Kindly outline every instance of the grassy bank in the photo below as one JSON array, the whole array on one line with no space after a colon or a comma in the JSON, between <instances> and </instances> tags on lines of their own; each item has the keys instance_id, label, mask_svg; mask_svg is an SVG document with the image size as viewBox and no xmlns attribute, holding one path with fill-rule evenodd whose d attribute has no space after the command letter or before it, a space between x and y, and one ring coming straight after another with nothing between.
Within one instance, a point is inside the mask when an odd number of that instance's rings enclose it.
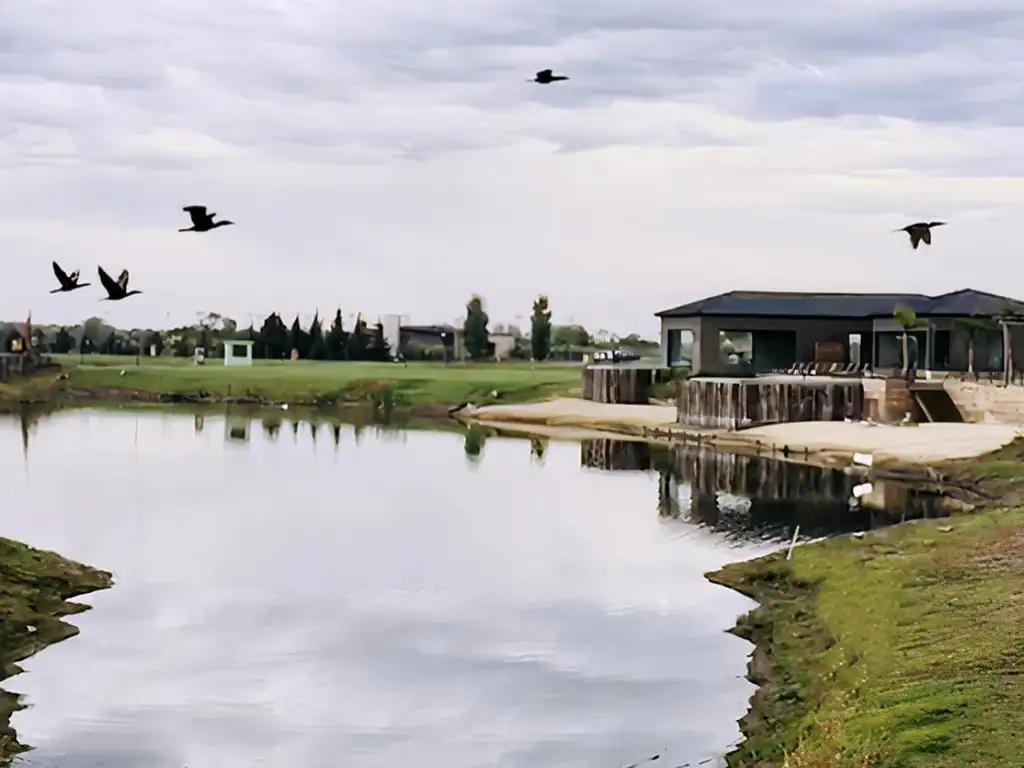
<instances>
[{"instance_id":1,"label":"grassy bank","mask_svg":"<svg viewBox=\"0 0 1024 768\"><path fill-rule=\"evenodd\" d=\"M110 587L112 583L112 575L65 559L54 553L35 550L11 540L0 538L0 682L21 672L18 663L48 646L77 634L77 629L60 619L87 609L88 606L67 602L70 598ZM0 766L26 748L18 742L10 723L11 714L21 708L17 695L0 690Z\"/></svg>"},{"instance_id":2,"label":"grassy bank","mask_svg":"<svg viewBox=\"0 0 1024 768\"><path fill-rule=\"evenodd\" d=\"M708 578L752 597L762 606L740 620L735 632L756 644L749 677L760 686L742 726L747 740L729 759L733 767L785 766L792 768L865 768L869 766L949 768L1020 766L1024 746L1024 509L990 508L972 515L885 529L857 538L836 539L797 549L789 563L782 554L729 566ZM1019 443L958 471L991 499L1014 491L1023 477Z\"/></svg>"},{"instance_id":3,"label":"grassy bank","mask_svg":"<svg viewBox=\"0 0 1024 768\"><path fill-rule=\"evenodd\" d=\"M90 355L59 357L64 377L48 374L0 385L0 399L9 402L69 400L150 401L165 399L216 401L220 400L317 405L337 405L385 400L392 407L448 406L460 403L521 402L571 394L580 387L580 370L574 365L522 363L518 362L481 364L324 362L310 361L257 361L251 366L225 366L215 359L200 367L183 358L139 358Z\"/></svg>"}]
</instances>

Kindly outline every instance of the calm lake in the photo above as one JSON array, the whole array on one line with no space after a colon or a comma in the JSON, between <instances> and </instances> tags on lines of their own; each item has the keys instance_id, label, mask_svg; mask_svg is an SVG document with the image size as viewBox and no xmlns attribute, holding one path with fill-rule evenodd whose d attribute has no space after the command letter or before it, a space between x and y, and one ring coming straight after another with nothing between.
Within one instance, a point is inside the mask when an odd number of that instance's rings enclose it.
<instances>
[{"instance_id":1,"label":"calm lake","mask_svg":"<svg viewBox=\"0 0 1024 768\"><path fill-rule=\"evenodd\" d=\"M80 598L94 609L71 619L83 633L24 662L27 673L7 682L34 706L12 719L21 740L36 747L29 764L82 768L233 768L242 766L504 768L617 768L662 753L659 765L669 768L718 756L740 737L736 724L754 688L742 678L750 646L725 632L753 603L702 578L705 571L776 548L798 521L809 535L888 523L916 506L897 494L894 510L850 510L850 478L832 473L697 455L674 456L615 441L564 443L490 437L474 432L398 430L295 422L211 413L203 417L168 411L67 411L32 420L0 416L0 475L7 503L0 534L115 572L115 588Z\"/></svg>"}]
</instances>

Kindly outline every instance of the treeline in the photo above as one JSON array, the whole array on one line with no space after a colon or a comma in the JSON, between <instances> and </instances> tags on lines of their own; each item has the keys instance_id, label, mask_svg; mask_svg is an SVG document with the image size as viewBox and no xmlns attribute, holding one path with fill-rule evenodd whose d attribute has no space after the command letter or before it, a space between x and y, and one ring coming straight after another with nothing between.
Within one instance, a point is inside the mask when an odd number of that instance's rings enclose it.
<instances>
[{"instance_id":1,"label":"treeline","mask_svg":"<svg viewBox=\"0 0 1024 768\"><path fill-rule=\"evenodd\" d=\"M253 357L272 359L284 359L295 356L301 359L324 360L387 361L391 359L391 349L380 322L370 328L359 315L351 331L345 330L339 308L329 328L324 330L318 313L313 319L308 329L303 329L297 315L290 327L286 326L279 314L271 313L264 321L258 332L251 328L236 338L246 338L254 342Z\"/></svg>"},{"instance_id":2,"label":"treeline","mask_svg":"<svg viewBox=\"0 0 1024 768\"><path fill-rule=\"evenodd\" d=\"M475 295L467 302L461 328L451 328L455 332L433 340L420 337L405 341L399 351L391 349L380 322L369 325L358 315L352 329L344 328L340 308L326 326L317 312L307 328L297 315L289 325L278 312L271 312L258 327L239 328L234 320L214 312L200 314L197 324L162 330L114 328L95 316L74 327L34 326L31 343L42 352L121 355L167 355L190 357L201 347L207 357L222 357L225 341L252 340L254 358L285 359L295 356L301 359L382 361L391 359L393 350L408 360L448 360L463 356L476 361L494 359L497 339L502 345L499 356L540 361L581 359L588 350L624 346L639 350L657 348L657 342L646 341L634 333L622 338L601 329L595 335L579 324L553 325L548 297L541 295L533 303L528 334L523 334L517 326L496 324L493 329L482 297ZM7 351L16 328L0 326L0 351Z\"/></svg>"},{"instance_id":3,"label":"treeline","mask_svg":"<svg viewBox=\"0 0 1024 768\"><path fill-rule=\"evenodd\" d=\"M317 313L308 327L304 327L297 315L290 325L286 324L279 313L273 312L265 318L259 329L252 327L238 331L234 322L211 312L197 326L187 326L161 331L139 329L123 331L105 324L98 318L91 318L79 326L58 328L52 334L43 328L34 333L36 346L42 351L60 354L155 355L192 356L197 348L202 348L208 357L221 357L225 343L240 340L253 340L253 357L269 359L290 359L293 355L301 359L324 360L381 361L391 360L391 350L381 324L369 325L359 316L351 329L345 329L340 308L326 329ZM6 349L10 339L0 339Z\"/></svg>"}]
</instances>

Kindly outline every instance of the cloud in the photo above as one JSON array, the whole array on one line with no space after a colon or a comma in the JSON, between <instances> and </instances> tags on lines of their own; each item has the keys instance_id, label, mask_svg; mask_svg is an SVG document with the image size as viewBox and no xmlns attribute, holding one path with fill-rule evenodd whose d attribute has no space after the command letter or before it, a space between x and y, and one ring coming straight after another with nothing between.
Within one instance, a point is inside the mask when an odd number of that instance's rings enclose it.
<instances>
[{"instance_id":1,"label":"cloud","mask_svg":"<svg viewBox=\"0 0 1024 768\"><path fill-rule=\"evenodd\" d=\"M1024 113L1024 14L1012 0L877 0L677 5L660 2L451 0L420 6L390 0L298 3L95 0L72 4L41 0L26 6L0 0L0 249L7 277L0 281L0 314L71 322L95 312L94 296L48 297L50 257L89 271L95 261L129 269L145 296L108 309L117 324L157 324L210 308L238 316L345 306L372 314L397 310L423 321L451 321L474 290L485 295L497 320L525 315L536 292L549 293L558 319L651 333L655 310L726 288L941 290L969 286L1024 295L1004 228L1020 212ZM182 205L198 202L241 223L238 228L200 236L178 235ZM932 248L914 255L889 231L911 217L952 220ZM545 88L525 81L544 66L567 73L572 80Z\"/></svg>"}]
</instances>

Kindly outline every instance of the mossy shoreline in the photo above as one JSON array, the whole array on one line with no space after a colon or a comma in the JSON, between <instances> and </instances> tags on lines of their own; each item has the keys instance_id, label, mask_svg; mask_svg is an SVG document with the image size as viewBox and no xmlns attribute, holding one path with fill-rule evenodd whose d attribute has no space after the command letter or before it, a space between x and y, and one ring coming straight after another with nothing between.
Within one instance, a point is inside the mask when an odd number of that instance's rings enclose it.
<instances>
[{"instance_id":1,"label":"mossy shoreline","mask_svg":"<svg viewBox=\"0 0 1024 768\"><path fill-rule=\"evenodd\" d=\"M1019 441L990 456L944 468L944 473L982 500L971 514L911 523L798 547L789 562L783 552L728 566L706 577L756 600L758 607L740 619L732 632L754 644L747 678L758 686L740 726L745 740L726 759L731 768L916 768L1017 767L1024 752L1024 505L1024 446Z\"/></svg>"},{"instance_id":2,"label":"mossy shoreline","mask_svg":"<svg viewBox=\"0 0 1024 768\"><path fill-rule=\"evenodd\" d=\"M19 542L0 537L0 683L21 673L20 662L51 645L77 635L78 629L62 619L89 609L86 605L69 601L76 597L111 587L113 582L112 574L66 559L55 553L33 549ZM19 695L0 689L0 765L7 765L12 757L30 748L20 743L10 723L11 715L23 708Z\"/></svg>"}]
</instances>

